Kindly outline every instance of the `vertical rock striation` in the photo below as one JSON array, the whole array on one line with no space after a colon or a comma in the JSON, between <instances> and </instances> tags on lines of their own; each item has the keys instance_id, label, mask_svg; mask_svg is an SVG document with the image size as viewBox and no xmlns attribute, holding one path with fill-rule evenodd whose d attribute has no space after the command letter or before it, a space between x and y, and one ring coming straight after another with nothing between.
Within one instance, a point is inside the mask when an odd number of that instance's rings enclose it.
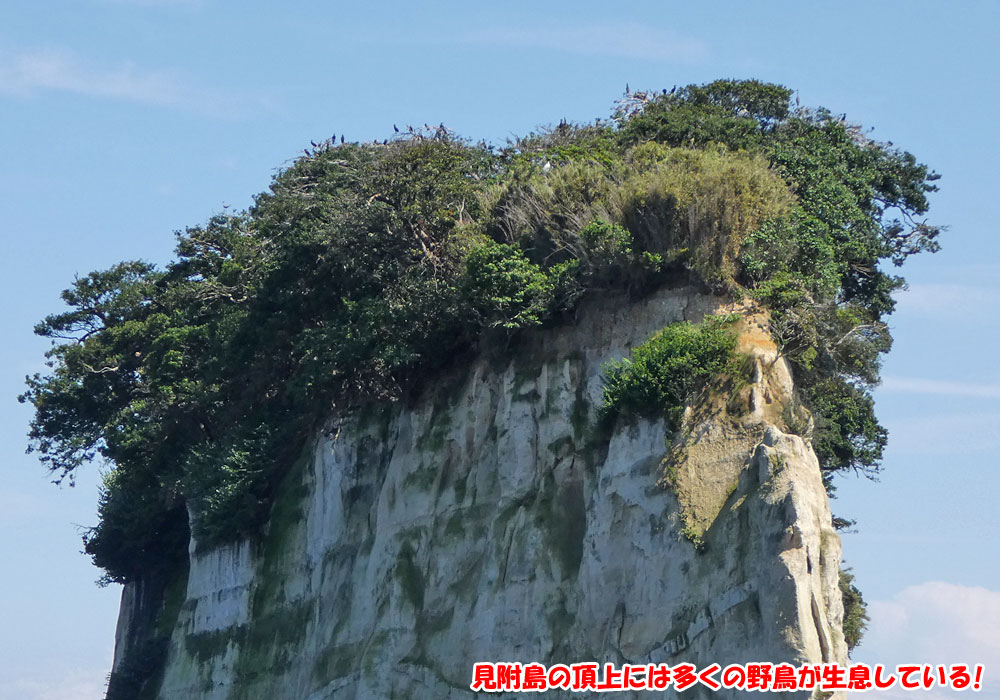
<instances>
[{"instance_id":1,"label":"vertical rock striation","mask_svg":"<svg viewBox=\"0 0 1000 700\"><path fill-rule=\"evenodd\" d=\"M734 664L754 660L794 662L846 661L838 577L840 551L816 458L808 442L785 428L794 405L789 373L757 316L747 313L740 341L753 377L735 400L742 404L736 412L710 390L687 410L680 436L671 436L663 420L619 424L609 437L594 438L602 390L601 367L670 322L699 319L719 308L718 299L682 289L664 290L638 303L607 300L584 308L576 325L529 335L503 363L485 356L460 373L442 380L410 407L394 406L338 418L317 438L281 486L265 539L201 552L192 547L184 601L175 620L158 695L162 700L293 700L403 698L471 698L472 664L480 661ZM135 625L139 596L130 585L124 593L120 629ZM136 634L121 632L116 667Z\"/></svg>"}]
</instances>

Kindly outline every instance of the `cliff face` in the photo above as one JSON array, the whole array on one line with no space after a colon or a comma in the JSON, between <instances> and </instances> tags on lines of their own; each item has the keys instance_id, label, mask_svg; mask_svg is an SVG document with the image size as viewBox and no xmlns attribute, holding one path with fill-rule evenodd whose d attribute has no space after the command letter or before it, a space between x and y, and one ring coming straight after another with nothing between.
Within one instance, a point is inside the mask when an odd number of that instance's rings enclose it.
<instances>
[{"instance_id":1,"label":"cliff face","mask_svg":"<svg viewBox=\"0 0 1000 700\"><path fill-rule=\"evenodd\" d=\"M602 390L601 367L670 322L700 319L717 308L719 301L687 289L662 291L639 303L604 302L583 309L577 325L528 336L507 361L479 359L464 374L439 383L413 405L342 417L317 438L282 484L265 539L197 553L192 545L188 577L172 594L180 607L164 606L154 623L171 630L159 699L469 698L474 661L727 663L757 660L799 662L846 661L838 577L840 551L815 455L806 441L783 430L792 407L789 372L753 316L743 323L742 350L753 356L752 377L735 412L710 394L686 411L683 437L671 443L664 421L621 422L608 441L592 439ZM119 628L116 668L136 640L142 593L126 586Z\"/></svg>"}]
</instances>

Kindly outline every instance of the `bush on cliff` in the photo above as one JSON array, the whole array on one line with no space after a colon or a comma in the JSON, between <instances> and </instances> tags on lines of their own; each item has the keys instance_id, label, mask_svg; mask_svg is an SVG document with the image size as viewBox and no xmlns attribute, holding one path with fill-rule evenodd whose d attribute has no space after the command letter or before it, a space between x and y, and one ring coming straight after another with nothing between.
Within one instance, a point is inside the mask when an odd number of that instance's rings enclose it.
<instances>
[{"instance_id":1,"label":"bush on cliff","mask_svg":"<svg viewBox=\"0 0 1000 700\"><path fill-rule=\"evenodd\" d=\"M673 429L679 427L683 409L697 390L706 386L713 377L726 374L735 375L739 370L735 352L737 339L731 328L735 318L721 316L707 318L700 324L685 322L670 324L644 343L634 348L629 358L610 362L604 367L606 375L602 411L604 420L611 421L618 416L665 416Z\"/></svg>"}]
</instances>

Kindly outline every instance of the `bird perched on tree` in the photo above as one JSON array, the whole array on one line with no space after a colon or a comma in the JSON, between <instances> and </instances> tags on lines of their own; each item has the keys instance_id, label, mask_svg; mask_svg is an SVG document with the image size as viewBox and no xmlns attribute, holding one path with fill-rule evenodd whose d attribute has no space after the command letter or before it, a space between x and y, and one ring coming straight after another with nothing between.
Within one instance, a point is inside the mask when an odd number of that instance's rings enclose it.
<instances>
[{"instance_id":1,"label":"bird perched on tree","mask_svg":"<svg viewBox=\"0 0 1000 700\"><path fill-rule=\"evenodd\" d=\"M343 144L345 143L345 139L344 135L341 135L340 139L340 143Z\"/></svg>"},{"instance_id":2,"label":"bird perched on tree","mask_svg":"<svg viewBox=\"0 0 1000 700\"><path fill-rule=\"evenodd\" d=\"M393 124L394 131L395 133L399 133L399 128L395 125L397 124Z\"/></svg>"}]
</instances>

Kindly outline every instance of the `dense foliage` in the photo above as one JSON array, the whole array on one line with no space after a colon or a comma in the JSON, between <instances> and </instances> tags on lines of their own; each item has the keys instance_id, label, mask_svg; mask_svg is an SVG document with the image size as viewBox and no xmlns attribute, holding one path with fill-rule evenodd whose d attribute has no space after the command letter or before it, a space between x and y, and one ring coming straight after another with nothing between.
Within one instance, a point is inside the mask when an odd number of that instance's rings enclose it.
<instances>
[{"instance_id":1,"label":"dense foliage","mask_svg":"<svg viewBox=\"0 0 1000 700\"><path fill-rule=\"evenodd\" d=\"M100 504L100 522L87 536L86 549L113 580L128 580L171 564L188 536L188 511L199 542L205 544L253 533L266 516L274 486L321 420L367 401L404 399L460 354L532 326L558 322L582 297L613 289L640 295L669 280L694 281L721 293L756 296L771 309L776 333L816 416L817 449L826 470L876 470L886 440L868 394L890 340L882 318L892 310L891 292L903 283L880 266L935 247L938 229L919 221L935 176L910 155L868 140L860 130L824 111L792 109L788 89L756 82L723 81L661 93L628 93L613 121L581 126L565 124L498 148L462 141L443 128L379 143L322 145L282 172L247 212L215 217L178 235L177 258L163 268L132 261L78 279L62 296L69 310L46 318L35 331L53 340L48 374L30 377L23 398L37 409L30 433L31 446L60 480L99 455L110 464Z\"/></svg>"},{"instance_id":2,"label":"dense foliage","mask_svg":"<svg viewBox=\"0 0 1000 700\"><path fill-rule=\"evenodd\" d=\"M861 643L870 618L867 612L867 605L860 591L854 584L854 576L849 569L842 569L839 573L839 588L841 592L844 607L843 630L846 644L849 652Z\"/></svg>"},{"instance_id":3,"label":"dense foliage","mask_svg":"<svg viewBox=\"0 0 1000 700\"><path fill-rule=\"evenodd\" d=\"M731 328L735 317L710 317L698 325L685 322L670 324L644 343L634 348L630 358L608 363L605 368L606 377L602 408L605 420L613 419L620 414L647 416L665 415L673 428L679 427L682 410L696 390L705 386L716 376L737 374L739 369L735 354L737 339Z\"/></svg>"}]
</instances>

